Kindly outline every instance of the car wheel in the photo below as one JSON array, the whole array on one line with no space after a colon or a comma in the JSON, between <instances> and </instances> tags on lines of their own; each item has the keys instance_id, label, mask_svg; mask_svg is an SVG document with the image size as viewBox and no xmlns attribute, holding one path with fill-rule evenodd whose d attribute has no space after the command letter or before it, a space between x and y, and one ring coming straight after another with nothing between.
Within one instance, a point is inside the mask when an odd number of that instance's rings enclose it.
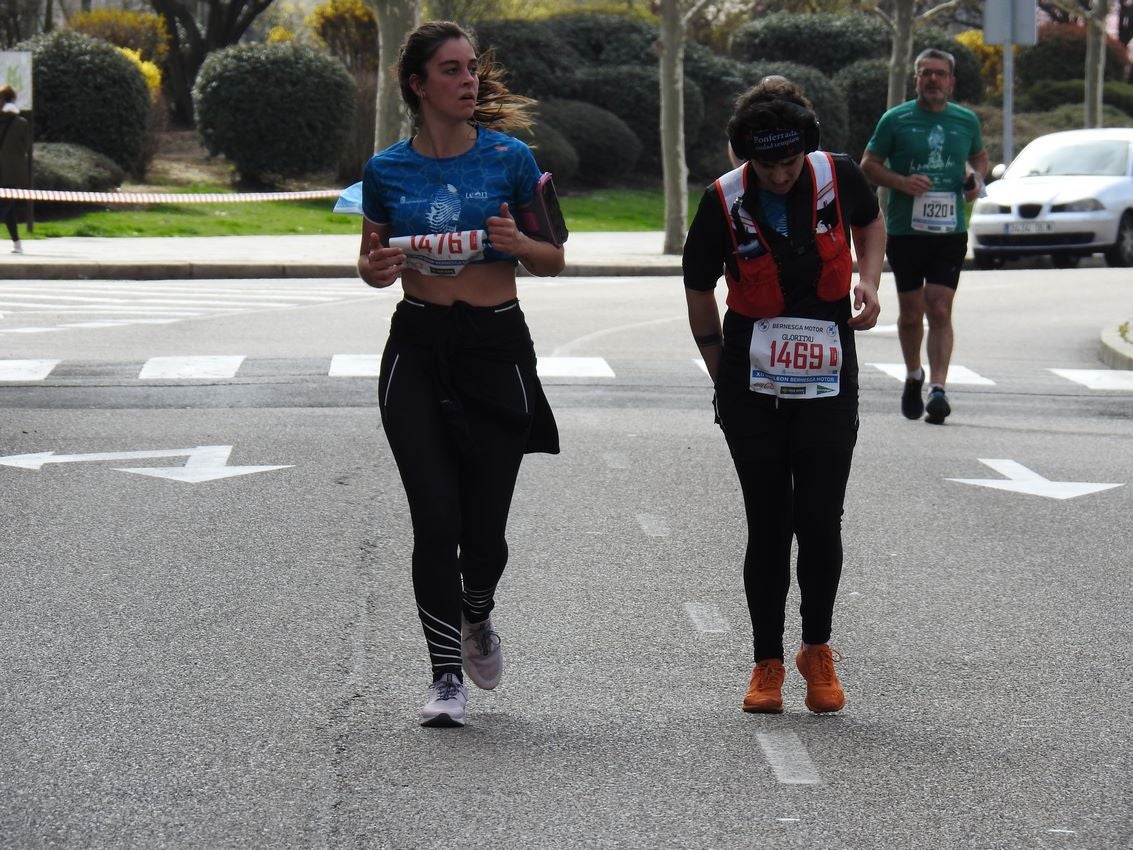
<instances>
[{"instance_id":1,"label":"car wheel","mask_svg":"<svg viewBox=\"0 0 1133 850\"><path fill-rule=\"evenodd\" d=\"M1126 211L1123 215L1119 224L1116 243L1105 252L1105 258L1108 265L1112 267L1133 267L1133 212Z\"/></svg>"},{"instance_id":2,"label":"car wheel","mask_svg":"<svg viewBox=\"0 0 1133 850\"><path fill-rule=\"evenodd\" d=\"M977 269L984 270L989 270L998 268L1002 266L1003 261L987 251L973 250L973 256L974 264Z\"/></svg>"},{"instance_id":3,"label":"car wheel","mask_svg":"<svg viewBox=\"0 0 1133 850\"><path fill-rule=\"evenodd\" d=\"M1070 269L1079 267L1081 259L1081 255L1071 254L1052 254L1050 257L1053 267L1060 269Z\"/></svg>"}]
</instances>

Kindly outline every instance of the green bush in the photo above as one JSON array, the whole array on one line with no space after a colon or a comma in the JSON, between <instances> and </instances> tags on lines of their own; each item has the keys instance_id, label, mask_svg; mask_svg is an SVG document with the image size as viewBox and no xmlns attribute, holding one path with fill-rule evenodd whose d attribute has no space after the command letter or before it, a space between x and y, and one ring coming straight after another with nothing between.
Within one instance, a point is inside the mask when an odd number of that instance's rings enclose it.
<instances>
[{"instance_id":1,"label":"green bush","mask_svg":"<svg viewBox=\"0 0 1133 850\"><path fill-rule=\"evenodd\" d=\"M843 67L863 58L878 58L889 54L891 40L889 30L879 19L868 15L841 15L825 13L803 15L785 12L777 12L749 22L738 28L732 42L732 55L743 62L804 62L829 75L838 74Z\"/></svg>"},{"instance_id":2,"label":"green bush","mask_svg":"<svg viewBox=\"0 0 1133 850\"><path fill-rule=\"evenodd\" d=\"M839 78L845 93L849 119L848 136L845 152L859 161L881 115L886 111L889 63L886 59L864 59L852 64L842 71Z\"/></svg>"},{"instance_id":3,"label":"green bush","mask_svg":"<svg viewBox=\"0 0 1133 850\"><path fill-rule=\"evenodd\" d=\"M150 117L151 101L143 75L136 65L109 43L73 31L61 30L34 38L16 49L32 51L33 57L33 81L36 107L34 112L36 139L42 142L63 142L81 145L103 154L128 172L138 167L145 148Z\"/></svg>"},{"instance_id":4,"label":"green bush","mask_svg":"<svg viewBox=\"0 0 1133 850\"><path fill-rule=\"evenodd\" d=\"M1018 79L1033 82L1046 79L1069 80L1082 78L1084 73L1086 50L1086 32L1084 26L1048 23L1039 27L1037 44L1020 48L1015 61L1015 73ZM1125 49L1116 39L1108 36L1105 74L1106 80L1121 80L1129 61Z\"/></svg>"},{"instance_id":5,"label":"green bush","mask_svg":"<svg viewBox=\"0 0 1133 850\"><path fill-rule=\"evenodd\" d=\"M1084 104L1085 84L1084 80L1076 80L1041 80L1031 85L1019 99L1017 104L1019 111L1034 112L1050 110L1066 104ZM1133 84L1107 80L1103 87L1103 103L1108 104L1126 113L1133 115Z\"/></svg>"},{"instance_id":6,"label":"green bush","mask_svg":"<svg viewBox=\"0 0 1133 850\"><path fill-rule=\"evenodd\" d=\"M695 142L686 141L686 158L690 176L698 180L714 179L731 168L727 153L727 141L726 128L738 96L756 81L750 80L751 68L731 58L717 55L700 45L689 43L686 47L685 76L700 86L704 102L702 123Z\"/></svg>"},{"instance_id":7,"label":"green bush","mask_svg":"<svg viewBox=\"0 0 1133 850\"><path fill-rule=\"evenodd\" d=\"M33 185L36 189L61 191L104 192L114 191L121 185L126 175L123 169L110 158L78 144L37 142L33 151Z\"/></svg>"},{"instance_id":8,"label":"green bush","mask_svg":"<svg viewBox=\"0 0 1133 850\"><path fill-rule=\"evenodd\" d=\"M578 54L569 46L559 42L544 22L520 20L499 20L481 23L476 28L475 34L481 51L494 49L496 58L506 70L508 87L517 93L539 99L566 97L573 73L584 64Z\"/></svg>"},{"instance_id":9,"label":"green bush","mask_svg":"<svg viewBox=\"0 0 1133 850\"><path fill-rule=\"evenodd\" d=\"M618 66L584 69L577 74L571 95L573 99L587 102L608 110L623 120L641 142L641 153L637 169L651 173L659 173L661 166L660 105L659 68L655 65L651 67L629 66ZM703 100L699 86L687 77L684 81L684 127L686 147L695 145L703 120Z\"/></svg>"},{"instance_id":10,"label":"green bush","mask_svg":"<svg viewBox=\"0 0 1133 850\"><path fill-rule=\"evenodd\" d=\"M802 88L813 105L820 124L822 149L840 153L846 149L849 122L845 92L840 84L813 67L782 61L753 63L749 67L749 76L752 86L765 76L781 75Z\"/></svg>"},{"instance_id":11,"label":"green bush","mask_svg":"<svg viewBox=\"0 0 1133 850\"><path fill-rule=\"evenodd\" d=\"M657 26L643 19L615 14L572 13L547 19L546 24L556 44L574 51L586 66L638 65L656 64L658 60L653 48L657 40L659 31Z\"/></svg>"},{"instance_id":12,"label":"green bush","mask_svg":"<svg viewBox=\"0 0 1133 850\"><path fill-rule=\"evenodd\" d=\"M955 60L955 67L954 71L956 79L953 100L971 104L982 102L984 95L984 83L979 60L971 49L942 30L932 27L926 27L915 31L913 53L914 57L925 49L934 48L946 51L952 54ZM915 97L912 68L909 68L907 99Z\"/></svg>"},{"instance_id":13,"label":"green bush","mask_svg":"<svg viewBox=\"0 0 1133 850\"><path fill-rule=\"evenodd\" d=\"M594 186L612 185L621 181L634 170L641 152L641 142L633 131L620 118L609 111L589 103L566 99L542 102L538 108L538 122L550 126L561 134L577 153L579 163L578 182Z\"/></svg>"},{"instance_id":14,"label":"green bush","mask_svg":"<svg viewBox=\"0 0 1133 850\"><path fill-rule=\"evenodd\" d=\"M355 83L340 62L311 48L288 43L280 44L239 45L210 53L202 66L193 89L196 126L204 144L211 154L222 154L233 163L242 181L252 184L268 184L277 179L315 173L335 166L351 129L356 99Z\"/></svg>"},{"instance_id":15,"label":"green bush","mask_svg":"<svg viewBox=\"0 0 1133 850\"><path fill-rule=\"evenodd\" d=\"M535 158L542 171L550 171L554 176L554 181L557 188L567 187L574 182L579 166L579 156L569 141L548 123L537 123L529 130L519 130L515 135L532 147Z\"/></svg>"}]
</instances>

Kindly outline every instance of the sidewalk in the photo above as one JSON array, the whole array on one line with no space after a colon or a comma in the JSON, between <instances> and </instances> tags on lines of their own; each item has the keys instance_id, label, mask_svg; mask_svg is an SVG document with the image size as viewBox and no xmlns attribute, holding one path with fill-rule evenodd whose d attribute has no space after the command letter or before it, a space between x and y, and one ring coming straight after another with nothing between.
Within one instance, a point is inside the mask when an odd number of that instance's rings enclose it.
<instances>
[{"instance_id":1,"label":"sidewalk","mask_svg":"<svg viewBox=\"0 0 1133 850\"><path fill-rule=\"evenodd\" d=\"M262 236L135 238L71 237L23 241L23 255L0 254L0 279L80 280L85 279L172 279L356 277L355 263L361 243L359 235L314 235L310 236ZM573 233L567 242L566 276L680 275L681 256L663 254L663 234L659 232L611 233Z\"/></svg>"}]
</instances>

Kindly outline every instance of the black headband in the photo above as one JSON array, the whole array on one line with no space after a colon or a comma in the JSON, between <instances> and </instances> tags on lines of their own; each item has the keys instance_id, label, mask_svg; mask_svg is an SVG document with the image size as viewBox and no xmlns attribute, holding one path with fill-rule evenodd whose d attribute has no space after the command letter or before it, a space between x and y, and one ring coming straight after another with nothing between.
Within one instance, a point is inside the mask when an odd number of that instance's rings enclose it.
<instances>
[{"instance_id":1,"label":"black headband","mask_svg":"<svg viewBox=\"0 0 1133 850\"><path fill-rule=\"evenodd\" d=\"M775 161L788 158L805 151L803 135L798 130L782 128L759 130L752 133L750 151L752 158L769 161Z\"/></svg>"}]
</instances>

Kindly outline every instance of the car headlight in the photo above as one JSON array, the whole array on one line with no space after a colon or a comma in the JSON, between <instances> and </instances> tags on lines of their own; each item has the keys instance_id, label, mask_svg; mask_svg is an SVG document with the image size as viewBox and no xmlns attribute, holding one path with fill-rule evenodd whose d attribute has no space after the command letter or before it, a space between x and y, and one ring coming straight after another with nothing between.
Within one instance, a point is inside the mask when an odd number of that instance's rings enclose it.
<instances>
[{"instance_id":1,"label":"car headlight","mask_svg":"<svg viewBox=\"0 0 1133 850\"><path fill-rule=\"evenodd\" d=\"M1089 198L1063 204L1052 205L1051 212L1086 212L1104 210L1104 205L1096 199Z\"/></svg>"},{"instance_id":2,"label":"car headlight","mask_svg":"<svg viewBox=\"0 0 1133 850\"><path fill-rule=\"evenodd\" d=\"M994 214L1010 212L1010 207L1000 205L994 201L985 198L977 200L974 205L972 210L974 214Z\"/></svg>"}]
</instances>

